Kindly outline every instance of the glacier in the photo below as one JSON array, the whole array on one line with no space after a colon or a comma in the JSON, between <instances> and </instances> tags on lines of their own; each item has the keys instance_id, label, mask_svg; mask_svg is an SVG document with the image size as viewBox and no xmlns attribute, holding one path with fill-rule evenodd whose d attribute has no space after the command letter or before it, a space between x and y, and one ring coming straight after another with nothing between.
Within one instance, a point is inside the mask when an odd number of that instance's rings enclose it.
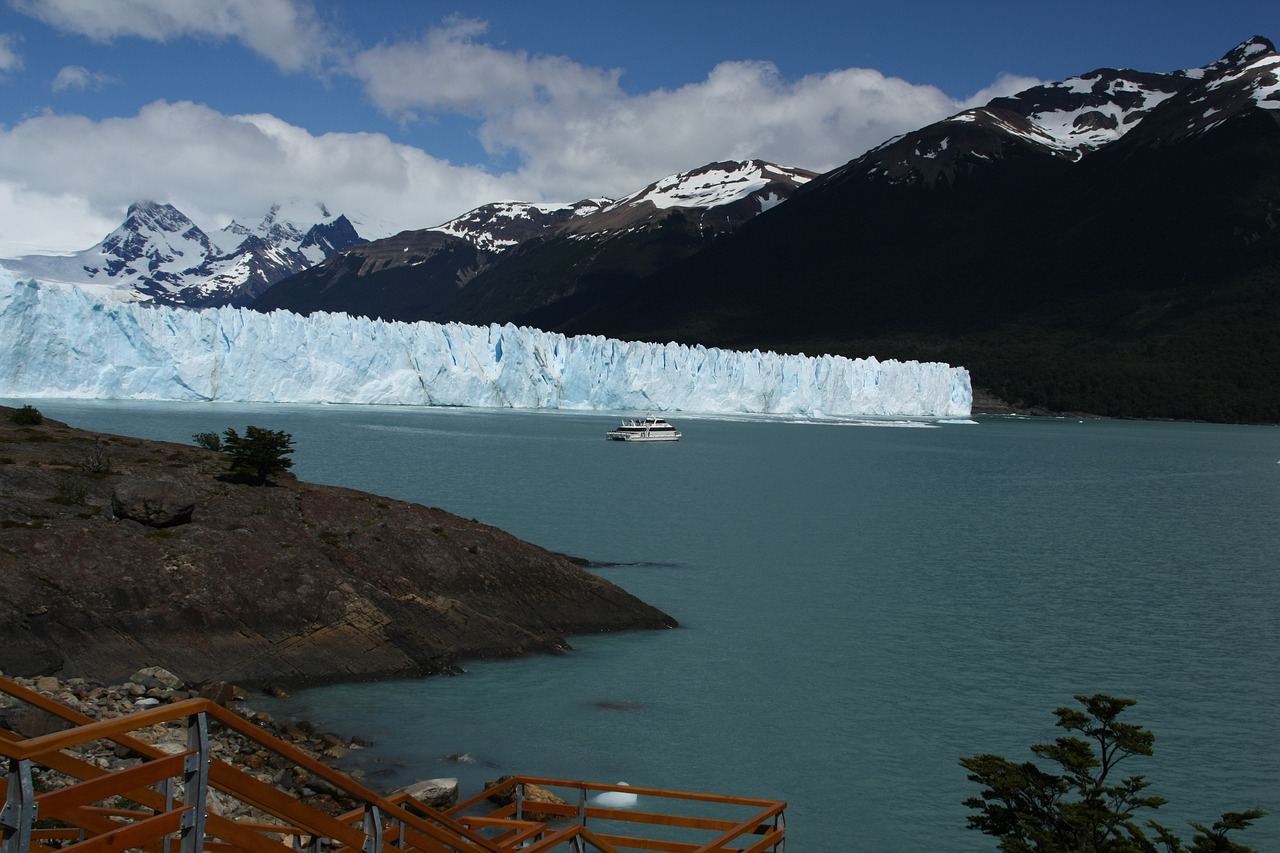
<instances>
[{"instance_id":1,"label":"glacier","mask_svg":"<svg viewBox=\"0 0 1280 853\"><path fill-rule=\"evenodd\" d=\"M973 402L968 370L939 363L735 351L695 346L620 341L597 336L567 336L519 326L389 322L339 314L260 313L234 308L180 309L101 298L76 285L20 280L0 266L0 397L402 405L783 415L825 419L877 416L928 418L968 417Z\"/></svg>"}]
</instances>

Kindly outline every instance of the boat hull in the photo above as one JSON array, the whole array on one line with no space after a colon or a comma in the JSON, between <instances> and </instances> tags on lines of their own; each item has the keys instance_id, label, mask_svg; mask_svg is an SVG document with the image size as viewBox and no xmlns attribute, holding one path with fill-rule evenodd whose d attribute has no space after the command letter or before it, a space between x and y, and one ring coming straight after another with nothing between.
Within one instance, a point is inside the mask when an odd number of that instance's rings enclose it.
<instances>
[{"instance_id":1,"label":"boat hull","mask_svg":"<svg viewBox=\"0 0 1280 853\"><path fill-rule=\"evenodd\" d=\"M606 432L606 437L611 440L637 442L663 442L676 441L680 439L680 432L666 432L658 434L630 433L615 431Z\"/></svg>"},{"instance_id":2,"label":"boat hull","mask_svg":"<svg viewBox=\"0 0 1280 853\"><path fill-rule=\"evenodd\" d=\"M622 441L661 442L679 440L681 436L680 432L663 418L649 415L642 419L632 419L624 420L621 425L606 433L606 439Z\"/></svg>"}]
</instances>

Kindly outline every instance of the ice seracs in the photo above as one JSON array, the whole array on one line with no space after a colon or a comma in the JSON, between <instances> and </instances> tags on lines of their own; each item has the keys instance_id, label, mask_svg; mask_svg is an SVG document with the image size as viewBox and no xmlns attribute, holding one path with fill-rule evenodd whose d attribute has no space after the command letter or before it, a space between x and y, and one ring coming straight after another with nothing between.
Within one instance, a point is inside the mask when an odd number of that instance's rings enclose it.
<instances>
[{"instance_id":1,"label":"ice seracs","mask_svg":"<svg viewBox=\"0 0 1280 853\"><path fill-rule=\"evenodd\" d=\"M226 307L192 310L100 300L76 286L20 282L0 266L0 397L425 405L623 411L775 414L815 418L876 416L950 418L969 416L973 396L967 370L942 364L734 351L692 346L619 341L598 336L572 337L516 326L384 322L340 314L261 313Z\"/></svg>"}]
</instances>

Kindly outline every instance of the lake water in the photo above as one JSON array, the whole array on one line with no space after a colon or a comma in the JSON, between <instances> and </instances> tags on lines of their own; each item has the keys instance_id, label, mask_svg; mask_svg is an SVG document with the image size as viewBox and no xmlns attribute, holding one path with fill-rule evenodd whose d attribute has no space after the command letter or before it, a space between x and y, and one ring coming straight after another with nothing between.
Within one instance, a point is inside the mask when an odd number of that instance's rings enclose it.
<instances>
[{"instance_id":1,"label":"lake water","mask_svg":"<svg viewBox=\"0 0 1280 853\"><path fill-rule=\"evenodd\" d=\"M1103 421L995 419L944 425L825 425L671 416L686 436L677 444L635 445L604 441L611 415L349 407L35 402L46 415L86 428L187 442L193 433L252 424L293 433L298 476L436 506L498 526L548 548L620 565L598 571L679 619L680 629L573 638L572 654L468 664L466 676L305 690L271 709L376 741L351 756L372 783L387 788L430 776L458 776L467 795L502 772L785 799L791 851L993 850L994 840L965 828L964 797L978 793L956 760L981 751L1028 760L1028 744L1055 738L1053 710L1080 694L1107 692L1140 701L1126 716L1157 733L1155 757L1129 760L1125 773L1144 773L1171 803L1153 815L1182 833L1187 819L1211 822L1223 811L1261 806L1271 814L1237 839L1263 850L1280 850L1280 436L1275 428Z\"/></svg>"}]
</instances>

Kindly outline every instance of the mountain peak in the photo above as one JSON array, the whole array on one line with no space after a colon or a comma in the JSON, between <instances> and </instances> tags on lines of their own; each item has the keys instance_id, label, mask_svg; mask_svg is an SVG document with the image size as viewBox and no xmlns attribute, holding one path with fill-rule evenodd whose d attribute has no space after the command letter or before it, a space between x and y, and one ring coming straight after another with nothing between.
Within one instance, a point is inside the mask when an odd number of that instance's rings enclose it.
<instances>
[{"instance_id":1,"label":"mountain peak","mask_svg":"<svg viewBox=\"0 0 1280 853\"><path fill-rule=\"evenodd\" d=\"M324 212L324 221L302 225L280 215L293 210L277 203L255 229L234 221L216 234L216 242L174 205L145 199L130 203L124 221L95 246L72 255L54 257L32 256L16 259L15 267L28 275L54 281L106 286L115 297L196 307L247 302L272 283L315 264L361 239L346 218L333 219L321 204L298 208L300 212Z\"/></svg>"},{"instance_id":2,"label":"mountain peak","mask_svg":"<svg viewBox=\"0 0 1280 853\"><path fill-rule=\"evenodd\" d=\"M708 208L733 203L780 184L793 188L806 183L815 176L812 172L778 165L764 161L752 159L744 161L718 161L687 171L668 176L615 203L612 208L637 205L647 202L660 209L677 207Z\"/></svg>"},{"instance_id":3,"label":"mountain peak","mask_svg":"<svg viewBox=\"0 0 1280 853\"><path fill-rule=\"evenodd\" d=\"M1260 35L1256 35L1238 45L1227 53L1214 65L1226 68L1239 68L1249 65L1262 55L1276 53L1275 45L1268 39Z\"/></svg>"},{"instance_id":4,"label":"mountain peak","mask_svg":"<svg viewBox=\"0 0 1280 853\"><path fill-rule=\"evenodd\" d=\"M128 206L125 220L121 227L127 230L134 231L145 229L174 233L185 232L195 227L192 221L171 204L139 199Z\"/></svg>"}]
</instances>

